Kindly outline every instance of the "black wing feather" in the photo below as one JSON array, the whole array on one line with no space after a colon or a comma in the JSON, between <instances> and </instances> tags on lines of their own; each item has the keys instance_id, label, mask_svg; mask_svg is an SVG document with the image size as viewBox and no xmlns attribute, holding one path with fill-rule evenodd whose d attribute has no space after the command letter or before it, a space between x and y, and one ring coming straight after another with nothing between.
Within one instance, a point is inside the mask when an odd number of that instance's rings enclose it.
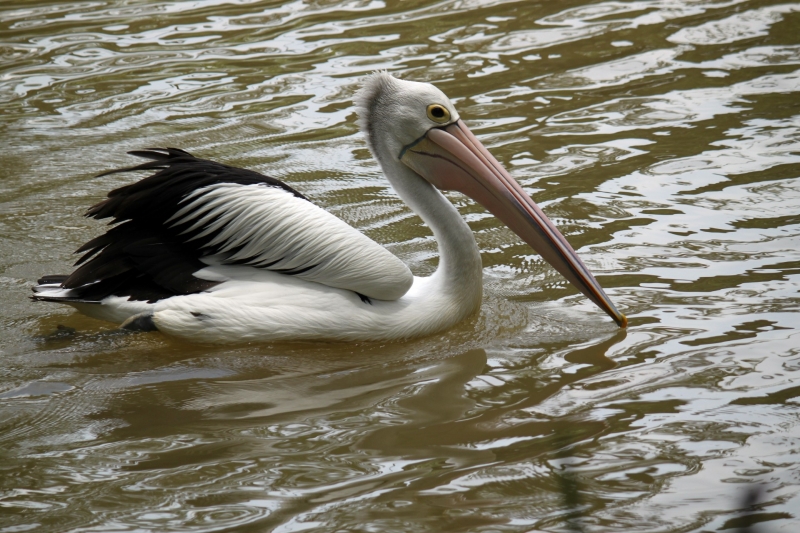
<instances>
[{"instance_id":1,"label":"black wing feather","mask_svg":"<svg viewBox=\"0 0 800 533\"><path fill-rule=\"evenodd\" d=\"M221 183L248 185L259 184L281 188L299 198L307 200L304 196L279 180L251 171L197 158L181 149L168 148L132 151L128 154L151 160L140 165L104 172L101 176L117 173L156 170L154 174L132 184L111 191L106 199L89 208L85 216L100 219L111 218L112 227L104 234L90 240L75 252L84 254L76 263L77 269L69 276L46 276L42 279L73 290L73 296L58 301L98 301L110 295L128 296L133 300L155 301L172 296L205 291L219 283L196 278L192 274L206 266L199 258L215 251L201 249L213 237L189 240L189 236L179 234L185 228L168 226L167 220L180 209L181 200L198 189ZM33 297L37 299L49 299L42 294Z\"/></svg>"}]
</instances>

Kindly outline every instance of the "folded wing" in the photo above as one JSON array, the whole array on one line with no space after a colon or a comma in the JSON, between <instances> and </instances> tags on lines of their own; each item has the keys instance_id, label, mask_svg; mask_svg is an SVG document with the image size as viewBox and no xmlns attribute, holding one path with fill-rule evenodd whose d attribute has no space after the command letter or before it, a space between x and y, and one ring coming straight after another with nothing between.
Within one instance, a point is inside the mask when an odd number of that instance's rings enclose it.
<instances>
[{"instance_id":1,"label":"folded wing","mask_svg":"<svg viewBox=\"0 0 800 533\"><path fill-rule=\"evenodd\" d=\"M77 250L84 256L77 262L78 268L61 284L75 300L97 301L111 294L152 301L171 296L207 290L219 283L219 279L203 279L201 270L211 264L233 264L271 270L329 286L353 291L370 298L389 300L398 299L411 287L413 277L408 268L387 250L326 211L316 206L301 194L280 181L258 173L196 158L177 148L131 152L131 154L152 160L138 166L109 172L156 170L153 175L109 193L108 198L89 209L86 215L99 219L111 218L113 227Z\"/></svg>"}]
</instances>

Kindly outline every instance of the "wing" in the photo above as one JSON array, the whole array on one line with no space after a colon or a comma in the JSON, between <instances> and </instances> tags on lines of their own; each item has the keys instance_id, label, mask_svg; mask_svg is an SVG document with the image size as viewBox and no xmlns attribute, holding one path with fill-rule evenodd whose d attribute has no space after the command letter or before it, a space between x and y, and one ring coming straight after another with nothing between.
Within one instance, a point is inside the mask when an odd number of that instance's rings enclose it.
<instances>
[{"instance_id":1,"label":"wing","mask_svg":"<svg viewBox=\"0 0 800 533\"><path fill-rule=\"evenodd\" d=\"M76 252L85 254L77 263L79 267L62 284L77 298L96 301L112 294L153 301L168 296L203 291L219 283L219 279L204 279L193 274L210 264L241 264L274 271L330 286L354 291L370 298L390 300L400 298L410 287L414 278L408 268L388 251L328 212L316 206L301 194L280 181L258 173L196 158L187 152L175 149L155 149L130 153L152 161L137 166L105 173L157 170L155 174L109 193L108 198L89 209L86 215L99 219L111 218L114 226L104 234L88 242ZM140 295L133 287L146 288Z\"/></svg>"}]
</instances>

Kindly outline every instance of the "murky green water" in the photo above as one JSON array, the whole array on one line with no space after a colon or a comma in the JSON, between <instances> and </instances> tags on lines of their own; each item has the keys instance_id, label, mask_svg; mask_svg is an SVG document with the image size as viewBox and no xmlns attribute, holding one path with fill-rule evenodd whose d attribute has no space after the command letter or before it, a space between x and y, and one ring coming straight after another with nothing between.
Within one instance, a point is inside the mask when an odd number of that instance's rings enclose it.
<instances>
[{"instance_id":1,"label":"murky green water","mask_svg":"<svg viewBox=\"0 0 800 533\"><path fill-rule=\"evenodd\" d=\"M794 532L800 529L800 53L800 4L759 1L665 0L544 2L489 0L156 1L6 1L0 7L0 431L0 531L470 531L717 531L755 524L760 532ZM421 274L436 268L436 246L425 226L392 194L357 130L351 99L364 74L383 68L409 79L433 81L455 100L464 119L560 226L632 324L622 332L483 209L453 194L484 250L486 298L480 315L442 335L396 344L197 346L155 334L109 335L112 326L27 298L38 275L69 272L73 250L103 228L81 216L84 209L132 176L92 177L103 170L132 163L126 150L170 145L279 177L388 247ZM77 329L76 335L44 340L59 325Z\"/></svg>"}]
</instances>

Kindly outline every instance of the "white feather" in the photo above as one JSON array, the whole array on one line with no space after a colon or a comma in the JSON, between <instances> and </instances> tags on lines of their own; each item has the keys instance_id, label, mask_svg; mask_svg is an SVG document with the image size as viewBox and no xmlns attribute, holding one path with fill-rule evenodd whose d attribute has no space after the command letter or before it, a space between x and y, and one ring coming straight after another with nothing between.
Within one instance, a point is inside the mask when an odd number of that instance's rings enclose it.
<instances>
[{"instance_id":1,"label":"white feather","mask_svg":"<svg viewBox=\"0 0 800 533\"><path fill-rule=\"evenodd\" d=\"M214 235L206 245L210 249L226 252L242 247L227 260L234 261L250 258L248 263L254 266L272 264L270 268L296 270L314 267L295 276L331 287L353 291L374 299L394 300L406 293L413 281L412 273L399 259L382 247L328 212L278 187L222 183L203 188L179 212L180 218L172 217L172 225L191 224L183 233L205 228L192 239Z\"/></svg>"},{"instance_id":2,"label":"white feather","mask_svg":"<svg viewBox=\"0 0 800 533\"><path fill-rule=\"evenodd\" d=\"M333 288L266 270L237 265L205 267L197 277L229 280L205 292L164 299L152 304L113 296L106 298L99 304L68 303L83 313L98 319L121 323L131 316L142 313L150 314L157 328L164 333L200 342L223 343L255 341L337 340L342 341L393 340L415 337L443 330L464 319L476 309L481 299L480 271L472 272L478 276L471 280L467 291L449 290L450 280L440 275L424 278L414 278L412 288L402 297L393 301L372 300L372 304L363 303L352 291Z\"/></svg>"}]
</instances>

